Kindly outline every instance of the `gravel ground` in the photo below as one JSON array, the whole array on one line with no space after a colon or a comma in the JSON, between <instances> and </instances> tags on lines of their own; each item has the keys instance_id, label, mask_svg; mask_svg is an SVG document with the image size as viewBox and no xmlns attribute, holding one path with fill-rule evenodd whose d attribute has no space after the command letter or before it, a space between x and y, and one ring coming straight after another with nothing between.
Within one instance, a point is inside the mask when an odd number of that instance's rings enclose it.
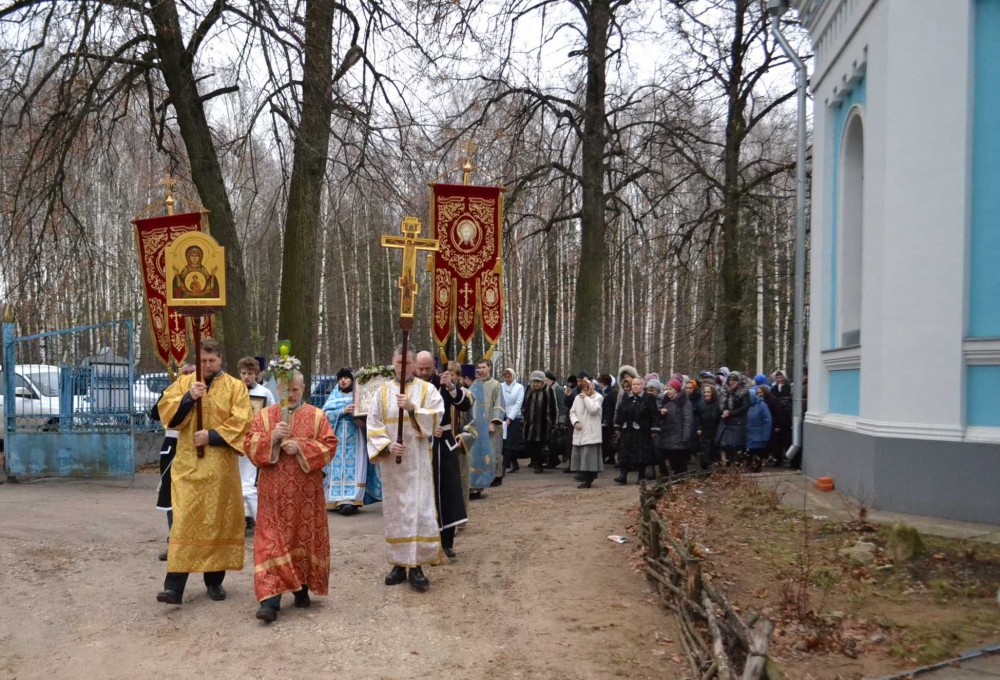
<instances>
[{"instance_id":1,"label":"gravel ground","mask_svg":"<svg viewBox=\"0 0 1000 680\"><path fill-rule=\"evenodd\" d=\"M455 561L425 571L433 583L429 593L418 594L405 585L388 588L382 582L386 568L380 504L351 517L329 516L333 559L330 594L308 610L295 610L287 596L278 623L268 626L256 621L251 577L252 542L248 540L246 569L226 576L227 601L208 601L199 577L191 577L182 607L158 604L154 597L161 587L165 564L156 560L166 536L165 514L154 510L156 475L142 475L120 482L56 480L0 485L0 587L4 605L0 623L0 678L296 678L321 673L326 677L377 678L483 677L500 678L683 678L671 618L659 607L646 580L626 566L636 541L617 546L605 537L624 533L625 509L637 500L636 486L617 487L606 472L593 489L582 491L560 469L540 476L524 469L471 505L471 524L457 535Z\"/></svg>"}]
</instances>

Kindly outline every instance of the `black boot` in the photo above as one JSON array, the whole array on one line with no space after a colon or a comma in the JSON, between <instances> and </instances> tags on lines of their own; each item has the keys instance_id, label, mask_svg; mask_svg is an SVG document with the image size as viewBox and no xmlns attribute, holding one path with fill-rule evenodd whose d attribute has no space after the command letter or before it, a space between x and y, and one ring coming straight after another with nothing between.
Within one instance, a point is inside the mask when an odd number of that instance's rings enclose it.
<instances>
[{"instance_id":1,"label":"black boot","mask_svg":"<svg viewBox=\"0 0 1000 680\"><path fill-rule=\"evenodd\" d=\"M158 593L157 598L156 598L158 602L168 604L178 605L182 604L182 593L169 589L167 589Z\"/></svg>"},{"instance_id":2,"label":"black boot","mask_svg":"<svg viewBox=\"0 0 1000 680\"><path fill-rule=\"evenodd\" d=\"M411 587L418 591L423 592L429 587L430 583L427 577L424 575L421 567L417 567L409 569L408 579Z\"/></svg>"},{"instance_id":3,"label":"black boot","mask_svg":"<svg viewBox=\"0 0 1000 680\"><path fill-rule=\"evenodd\" d=\"M308 587L303 585L302 589L294 593L294 606L297 608L307 608L311 606L311 601L308 592Z\"/></svg>"},{"instance_id":4,"label":"black boot","mask_svg":"<svg viewBox=\"0 0 1000 680\"><path fill-rule=\"evenodd\" d=\"M614 482L620 485L627 485L627 476L628 472L626 468L623 468L618 476L614 478Z\"/></svg>"},{"instance_id":5,"label":"black boot","mask_svg":"<svg viewBox=\"0 0 1000 680\"><path fill-rule=\"evenodd\" d=\"M503 482L503 478L501 477L495 477L495 479L491 482L490 487L492 488L501 486Z\"/></svg>"},{"instance_id":6,"label":"black boot","mask_svg":"<svg viewBox=\"0 0 1000 680\"><path fill-rule=\"evenodd\" d=\"M260 602L260 607L256 613L256 618L266 623L271 623L276 621L280 607L281 595L277 595Z\"/></svg>"},{"instance_id":7,"label":"black boot","mask_svg":"<svg viewBox=\"0 0 1000 680\"><path fill-rule=\"evenodd\" d=\"M394 566L390 573L385 576L385 583L387 586L391 586L400 584L406 580L407 576L405 568L400 566Z\"/></svg>"}]
</instances>

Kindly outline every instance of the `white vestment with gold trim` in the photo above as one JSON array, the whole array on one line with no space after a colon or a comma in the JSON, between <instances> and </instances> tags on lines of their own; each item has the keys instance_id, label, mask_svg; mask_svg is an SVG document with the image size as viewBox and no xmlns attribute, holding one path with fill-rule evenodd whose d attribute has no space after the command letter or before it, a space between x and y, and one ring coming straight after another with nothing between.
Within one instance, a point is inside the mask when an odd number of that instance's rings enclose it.
<instances>
[{"instance_id":1,"label":"white vestment with gold trim","mask_svg":"<svg viewBox=\"0 0 1000 680\"><path fill-rule=\"evenodd\" d=\"M395 566L410 567L440 564L441 550L432 465L433 434L443 416L444 404L439 392L432 384L412 377L405 390L416 410L404 416L403 441L406 448L401 464L396 464L394 456L389 453L389 445L396 440L399 412L395 399L401 390L397 379L386 383L373 397L367 419L367 447L370 460L380 465L383 490L383 511L389 563Z\"/></svg>"}]
</instances>

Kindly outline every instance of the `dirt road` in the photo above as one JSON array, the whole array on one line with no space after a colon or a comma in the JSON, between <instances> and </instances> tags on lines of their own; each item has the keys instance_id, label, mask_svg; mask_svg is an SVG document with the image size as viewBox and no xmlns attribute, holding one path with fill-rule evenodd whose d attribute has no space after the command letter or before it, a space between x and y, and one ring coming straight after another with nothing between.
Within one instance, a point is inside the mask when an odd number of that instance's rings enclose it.
<instances>
[{"instance_id":1,"label":"dirt road","mask_svg":"<svg viewBox=\"0 0 1000 680\"><path fill-rule=\"evenodd\" d=\"M656 604L646 580L626 568L635 541L623 546L607 541L607 535L624 533L625 509L637 499L636 487L617 488L606 472L592 490L580 491L562 470L538 476L524 469L472 505L470 526L457 536L458 559L427 571L433 588L421 595L403 585L390 588L381 584L386 568L380 504L352 517L329 516L333 559L330 597L315 599L311 610L295 610L287 596L278 623L267 627L253 618L256 607L251 583L252 545L248 540L245 570L226 576L227 601L209 602L199 578L192 576L182 607L155 603L165 566L156 559L166 535L165 516L153 508L156 476L143 474L124 482L46 481L0 487L0 678L294 678L319 675L337 678L682 678L684 668L671 661L679 648L656 640L676 640L670 619Z\"/></svg>"}]
</instances>

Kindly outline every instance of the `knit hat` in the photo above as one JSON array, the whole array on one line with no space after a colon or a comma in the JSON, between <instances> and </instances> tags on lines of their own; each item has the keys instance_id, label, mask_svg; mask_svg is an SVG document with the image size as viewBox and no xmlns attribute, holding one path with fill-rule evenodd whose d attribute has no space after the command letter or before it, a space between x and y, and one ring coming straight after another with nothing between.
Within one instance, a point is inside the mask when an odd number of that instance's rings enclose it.
<instances>
[{"instance_id":1,"label":"knit hat","mask_svg":"<svg viewBox=\"0 0 1000 680\"><path fill-rule=\"evenodd\" d=\"M696 391L700 389L700 386L697 380L693 379L691 379L687 381L686 386L692 386Z\"/></svg>"},{"instance_id":2,"label":"knit hat","mask_svg":"<svg viewBox=\"0 0 1000 680\"><path fill-rule=\"evenodd\" d=\"M767 384L768 380L767 376L763 374L757 374L754 378L754 384L758 386Z\"/></svg>"},{"instance_id":3,"label":"knit hat","mask_svg":"<svg viewBox=\"0 0 1000 680\"><path fill-rule=\"evenodd\" d=\"M653 372L649 373L644 376L644 381L648 383L653 380L657 380L658 382L659 377L657 373Z\"/></svg>"},{"instance_id":4,"label":"knit hat","mask_svg":"<svg viewBox=\"0 0 1000 680\"><path fill-rule=\"evenodd\" d=\"M352 367L343 367L337 372L336 377L339 380L345 377L348 377L354 380L353 371Z\"/></svg>"},{"instance_id":5,"label":"knit hat","mask_svg":"<svg viewBox=\"0 0 1000 680\"><path fill-rule=\"evenodd\" d=\"M646 388L653 388L657 394L661 393L663 389L662 384L656 379L654 378L646 381Z\"/></svg>"},{"instance_id":6,"label":"knit hat","mask_svg":"<svg viewBox=\"0 0 1000 680\"><path fill-rule=\"evenodd\" d=\"M536 370L530 373L529 382L539 381L544 382L546 375L542 371Z\"/></svg>"},{"instance_id":7,"label":"knit hat","mask_svg":"<svg viewBox=\"0 0 1000 680\"><path fill-rule=\"evenodd\" d=\"M670 388L673 388L675 392L680 392L682 388L682 384L681 381L675 378L670 379L667 384Z\"/></svg>"}]
</instances>

